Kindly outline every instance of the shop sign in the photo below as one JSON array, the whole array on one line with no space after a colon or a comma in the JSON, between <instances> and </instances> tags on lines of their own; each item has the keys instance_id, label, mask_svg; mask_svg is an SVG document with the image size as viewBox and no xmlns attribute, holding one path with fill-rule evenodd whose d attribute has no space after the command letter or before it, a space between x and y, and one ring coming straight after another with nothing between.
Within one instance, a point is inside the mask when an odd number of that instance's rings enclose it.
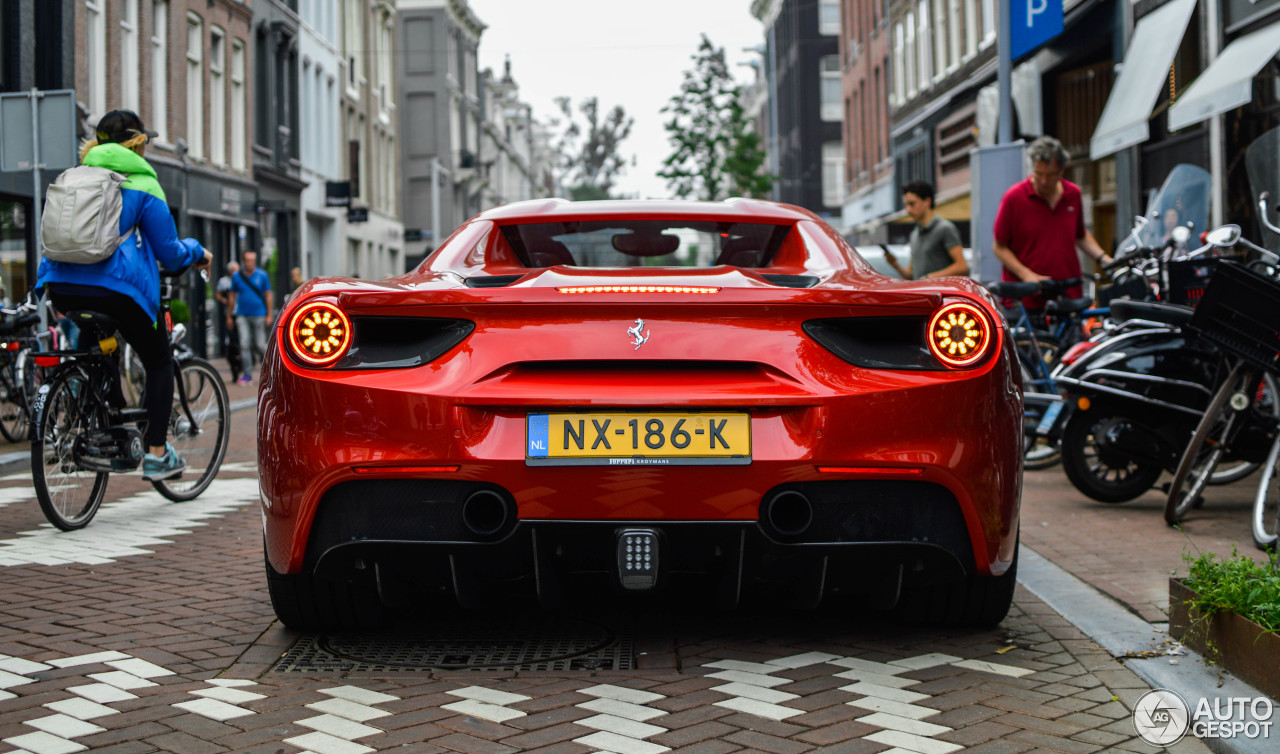
<instances>
[{"instance_id":1,"label":"shop sign","mask_svg":"<svg viewBox=\"0 0 1280 754\"><path fill-rule=\"evenodd\" d=\"M351 223L364 222L368 222L368 207L348 207L347 221Z\"/></svg>"},{"instance_id":2,"label":"shop sign","mask_svg":"<svg viewBox=\"0 0 1280 754\"><path fill-rule=\"evenodd\" d=\"M351 207L351 181L330 181L326 183L326 207Z\"/></svg>"}]
</instances>

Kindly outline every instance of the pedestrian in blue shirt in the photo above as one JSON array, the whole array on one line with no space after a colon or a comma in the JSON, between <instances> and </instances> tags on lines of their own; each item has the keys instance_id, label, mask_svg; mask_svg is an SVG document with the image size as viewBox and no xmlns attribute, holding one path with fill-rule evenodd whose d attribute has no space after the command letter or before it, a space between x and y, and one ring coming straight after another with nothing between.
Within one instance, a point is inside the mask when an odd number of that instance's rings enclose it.
<instances>
[{"instance_id":1,"label":"pedestrian in blue shirt","mask_svg":"<svg viewBox=\"0 0 1280 754\"><path fill-rule=\"evenodd\" d=\"M242 267L232 278L231 290L229 294L229 310L235 318L242 349L248 348L248 360L245 373L236 381L244 386L252 381L250 375L254 367L261 364L265 353L267 327L272 320L273 302L269 277L264 270L257 267L257 256L255 252L248 251L243 254Z\"/></svg>"}]
</instances>

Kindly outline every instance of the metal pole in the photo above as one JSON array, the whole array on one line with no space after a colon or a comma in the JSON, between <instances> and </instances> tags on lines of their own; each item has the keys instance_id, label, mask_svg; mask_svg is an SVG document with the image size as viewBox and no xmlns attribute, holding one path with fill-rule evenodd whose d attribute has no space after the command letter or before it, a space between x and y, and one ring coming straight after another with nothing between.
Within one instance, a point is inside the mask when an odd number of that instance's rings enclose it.
<instances>
[{"instance_id":1,"label":"metal pole","mask_svg":"<svg viewBox=\"0 0 1280 754\"><path fill-rule=\"evenodd\" d=\"M41 133L39 127L38 103L43 96L41 91L34 87L30 90L32 113L33 168L33 185L32 218L37 251L42 253L42 232L41 223L42 205L40 193L42 180L42 167L40 151ZM44 306L38 307L40 327L41 332L46 332L49 326L48 315L48 308Z\"/></svg>"},{"instance_id":2,"label":"metal pole","mask_svg":"<svg viewBox=\"0 0 1280 754\"><path fill-rule=\"evenodd\" d=\"M1003 144L1012 142L1012 120L1013 108L1011 94L1011 79L1010 0L998 0L999 9L998 16L999 25L997 34L999 110L997 136L997 143Z\"/></svg>"},{"instance_id":3,"label":"metal pole","mask_svg":"<svg viewBox=\"0 0 1280 754\"><path fill-rule=\"evenodd\" d=\"M431 246L433 250L439 244L440 223L440 212L439 187L440 168L438 156L433 156L431 163L432 193L432 229Z\"/></svg>"},{"instance_id":4,"label":"metal pole","mask_svg":"<svg viewBox=\"0 0 1280 754\"><path fill-rule=\"evenodd\" d=\"M1223 223L1223 215L1225 171L1222 118L1222 114L1215 114L1209 120L1209 142L1211 182L1210 227L1217 227ZM1206 0L1206 8L1207 58L1211 62L1217 59L1220 50L1219 5L1218 0Z\"/></svg>"}]
</instances>

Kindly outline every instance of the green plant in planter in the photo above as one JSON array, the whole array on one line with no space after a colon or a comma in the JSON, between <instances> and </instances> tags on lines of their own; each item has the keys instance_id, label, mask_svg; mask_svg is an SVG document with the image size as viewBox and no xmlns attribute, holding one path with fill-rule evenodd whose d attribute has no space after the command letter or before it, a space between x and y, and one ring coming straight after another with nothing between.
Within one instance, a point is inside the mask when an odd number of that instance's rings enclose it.
<instances>
[{"instance_id":1,"label":"green plant in planter","mask_svg":"<svg viewBox=\"0 0 1280 754\"><path fill-rule=\"evenodd\" d=\"M1212 553L1204 553L1196 557L1184 552L1183 558L1189 565L1189 575L1182 583L1196 594L1189 604L1205 615L1226 612L1233 612L1254 622L1268 631L1280 631L1280 565L1274 552L1270 553L1268 563L1261 564L1248 557L1240 556L1233 546L1231 559L1221 559Z\"/></svg>"}]
</instances>

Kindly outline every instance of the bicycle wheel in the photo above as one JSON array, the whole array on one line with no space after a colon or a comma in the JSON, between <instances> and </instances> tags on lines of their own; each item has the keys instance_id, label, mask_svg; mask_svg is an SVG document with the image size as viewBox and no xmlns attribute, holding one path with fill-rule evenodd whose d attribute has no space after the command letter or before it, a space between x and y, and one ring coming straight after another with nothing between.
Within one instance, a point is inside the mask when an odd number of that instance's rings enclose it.
<instances>
[{"instance_id":1,"label":"bicycle wheel","mask_svg":"<svg viewBox=\"0 0 1280 754\"><path fill-rule=\"evenodd\" d=\"M42 386L36 403L39 426L31 445L33 485L42 511L51 524L64 531L82 528L93 518L105 495L109 474L82 468L76 461L76 447L89 434L105 426L106 422L92 396L89 376L80 368L62 371L49 383Z\"/></svg>"},{"instance_id":2,"label":"bicycle wheel","mask_svg":"<svg viewBox=\"0 0 1280 754\"><path fill-rule=\"evenodd\" d=\"M176 385L169 425L170 442L188 465L182 476L173 479L152 481L153 485L160 494L173 501L189 501L203 492L215 477L225 456L229 438L229 400L221 378L212 364L200 359L192 359L180 365L179 378L185 391L189 413L181 406L182 394Z\"/></svg>"},{"instance_id":3,"label":"bicycle wheel","mask_svg":"<svg viewBox=\"0 0 1280 754\"><path fill-rule=\"evenodd\" d=\"M1216 392L1184 452L1170 487L1164 513L1166 522L1171 525L1179 523L1199 498L1210 476L1225 453L1226 447L1241 422L1244 412L1228 406L1232 396L1243 390L1251 390L1254 384L1254 371L1244 364L1234 368Z\"/></svg>"},{"instance_id":4,"label":"bicycle wheel","mask_svg":"<svg viewBox=\"0 0 1280 754\"><path fill-rule=\"evenodd\" d=\"M1222 463L1213 473L1208 481L1210 485L1225 485L1244 479L1253 473L1259 468L1259 464L1244 460L1235 460ZM1266 414L1280 417L1280 393L1275 379L1269 372L1263 375L1262 387L1259 392L1258 405L1259 410Z\"/></svg>"},{"instance_id":5,"label":"bicycle wheel","mask_svg":"<svg viewBox=\"0 0 1280 754\"><path fill-rule=\"evenodd\" d=\"M16 375L16 360L13 353L5 351L1 358L0 369L0 434L9 442L14 443L27 439L28 417L26 400Z\"/></svg>"},{"instance_id":6,"label":"bicycle wheel","mask_svg":"<svg viewBox=\"0 0 1280 754\"><path fill-rule=\"evenodd\" d=\"M1252 513L1252 529L1254 542L1257 547L1264 550L1270 549L1276 545L1278 532L1280 532L1280 471L1277 467L1280 462L1280 437L1273 443L1267 459L1263 465Z\"/></svg>"}]
</instances>

